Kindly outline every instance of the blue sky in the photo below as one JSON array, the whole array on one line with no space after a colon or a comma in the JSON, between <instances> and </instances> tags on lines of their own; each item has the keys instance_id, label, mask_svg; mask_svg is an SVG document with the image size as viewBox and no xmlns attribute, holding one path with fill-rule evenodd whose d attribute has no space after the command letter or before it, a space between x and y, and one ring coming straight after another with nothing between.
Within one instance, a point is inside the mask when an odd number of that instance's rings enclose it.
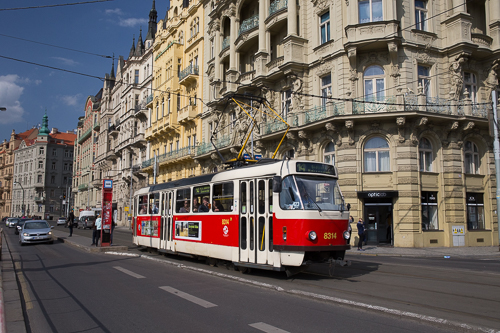
<instances>
[{"instance_id":1,"label":"blue sky","mask_svg":"<svg viewBox=\"0 0 500 333\"><path fill-rule=\"evenodd\" d=\"M91 76L102 77L111 71L112 60L94 54L117 57L122 54L127 59L134 35L137 40L141 26L143 39L147 36L149 14L153 0L117 0L85 4L27 9L5 10L24 7L36 7L86 2L90 0L11 0L0 2L0 107L6 107L8 111L0 113L0 140L9 139L12 129L19 133L39 124L46 110L49 118L49 128L55 127L62 131L75 129L78 121L78 117L84 115L84 104L87 97L96 94L103 86L103 82L96 78L60 71L52 68L58 68ZM164 18L168 6L169 0L156 0L156 9L158 13L158 21ZM39 43L55 45L60 48L29 42L24 40L35 41ZM53 67L48 68L26 63L27 62ZM79 50L90 54L72 51L67 49ZM21 62L5 58L19 59Z\"/></svg>"}]
</instances>

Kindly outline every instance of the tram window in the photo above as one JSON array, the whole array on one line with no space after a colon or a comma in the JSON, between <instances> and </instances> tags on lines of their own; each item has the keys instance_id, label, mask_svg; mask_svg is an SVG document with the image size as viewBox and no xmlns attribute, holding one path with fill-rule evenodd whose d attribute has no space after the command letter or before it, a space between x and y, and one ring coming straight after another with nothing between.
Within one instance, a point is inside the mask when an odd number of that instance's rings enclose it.
<instances>
[{"instance_id":1,"label":"tram window","mask_svg":"<svg viewBox=\"0 0 500 333\"><path fill-rule=\"evenodd\" d=\"M193 212L209 212L210 206L210 185L203 185L205 186L201 186L193 188Z\"/></svg>"},{"instance_id":2,"label":"tram window","mask_svg":"<svg viewBox=\"0 0 500 333\"><path fill-rule=\"evenodd\" d=\"M244 182L240 184L240 191L241 193L240 198L241 214L246 214L247 212L246 208L247 206L247 192L246 190L247 184Z\"/></svg>"},{"instance_id":3,"label":"tram window","mask_svg":"<svg viewBox=\"0 0 500 333\"><path fill-rule=\"evenodd\" d=\"M176 201L176 212L183 213L189 213L190 211L191 191L190 189L179 189L181 190L177 190Z\"/></svg>"},{"instance_id":4,"label":"tram window","mask_svg":"<svg viewBox=\"0 0 500 333\"><path fill-rule=\"evenodd\" d=\"M269 180L268 189L268 193L269 213L272 213L273 211L273 180L271 179Z\"/></svg>"},{"instance_id":5,"label":"tram window","mask_svg":"<svg viewBox=\"0 0 500 333\"><path fill-rule=\"evenodd\" d=\"M233 211L234 189L233 183L232 182L228 183L218 184L213 185L213 195L212 210L215 212L229 212Z\"/></svg>"},{"instance_id":6,"label":"tram window","mask_svg":"<svg viewBox=\"0 0 500 333\"><path fill-rule=\"evenodd\" d=\"M298 193L293 176L288 176L283 179L282 188L280 195L280 205L281 209L287 210L292 209L302 209L302 208Z\"/></svg>"},{"instance_id":7,"label":"tram window","mask_svg":"<svg viewBox=\"0 0 500 333\"><path fill-rule=\"evenodd\" d=\"M258 233L259 237L258 239L259 245L259 249L260 251L264 251L265 249L265 238L264 234L265 230L265 218L264 216L260 216L258 222Z\"/></svg>"},{"instance_id":8,"label":"tram window","mask_svg":"<svg viewBox=\"0 0 500 333\"><path fill-rule=\"evenodd\" d=\"M153 193L155 194L151 194L149 200L149 213L152 214L158 214L159 212L160 194L161 193Z\"/></svg>"},{"instance_id":9,"label":"tram window","mask_svg":"<svg viewBox=\"0 0 500 333\"><path fill-rule=\"evenodd\" d=\"M254 212L254 183L252 182L250 182L250 213L253 214Z\"/></svg>"},{"instance_id":10,"label":"tram window","mask_svg":"<svg viewBox=\"0 0 500 333\"><path fill-rule=\"evenodd\" d=\"M258 213L261 214L265 214L265 181L263 180L259 180L258 183Z\"/></svg>"},{"instance_id":11,"label":"tram window","mask_svg":"<svg viewBox=\"0 0 500 333\"><path fill-rule=\"evenodd\" d=\"M141 215L147 214L148 200L148 195L143 195L139 196L139 203L138 207L139 211L138 214Z\"/></svg>"},{"instance_id":12,"label":"tram window","mask_svg":"<svg viewBox=\"0 0 500 333\"><path fill-rule=\"evenodd\" d=\"M272 252L273 250L273 218L271 215L269 218L269 251Z\"/></svg>"},{"instance_id":13,"label":"tram window","mask_svg":"<svg viewBox=\"0 0 500 333\"><path fill-rule=\"evenodd\" d=\"M247 230L246 228L247 224L247 220L246 217L241 217L240 226L240 247L243 251L244 250L247 248L246 239Z\"/></svg>"},{"instance_id":14,"label":"tram window","mask_svg":"<svg viewBox=\"0 0 500 333\"><path fill-rule=\"evenodd\" d=\"M250 241L250 250L253 251L254 249L254 218L252 215L250 218L250 226L249 233L250 238L249 243Z\"/></svg>"}]
</instances>

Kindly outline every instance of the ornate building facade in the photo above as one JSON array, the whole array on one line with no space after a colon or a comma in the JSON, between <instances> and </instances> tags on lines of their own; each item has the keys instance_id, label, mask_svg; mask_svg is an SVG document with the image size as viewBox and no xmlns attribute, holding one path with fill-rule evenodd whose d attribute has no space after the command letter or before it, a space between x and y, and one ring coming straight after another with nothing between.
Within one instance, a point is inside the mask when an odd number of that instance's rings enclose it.
<instances>
[{"instance_id":1,"label":"ornate building facade","mask_svg":"<svg viewBox=\"0 0 500 333\"><path fill-rule=\"evenodd\" d=\"M176 0L171 2L165 18L158 23L158 31L154 45L153 74L153 86L154 96L150 104L149 125L146 131L146 139L150 143L149 160L142 164L143 170L149 174L149 184L179 179L195 175L200 173L199 165L195 161L196 146L201 134L201 121L203 86L202 78L204 59L204 34L202 29L204 25L203 7L200 0L184 1Z\"/></svg>"},{"instance_id":2,"label":"ornate building facade","mask_svg":"<svg viewBox=\"0 0 500 333\"><path fill-rule=\"evenodd\" d=\"M4 140L0 146L0 214L1 218L8 217L12 215L12 200L13 182L14 172L15 152L23 140L31 140L37 137L38 131L37 129L29 129L31 130L16 134L14 130L11 132L10 141Z\"/></svg>"},{"instance_id":3,"label":"ornate building facade","mask_svg":"<svg viewBox=\"0 0 500 333\"><path fill-rule=\"evenodd\" d=\"M152 99L152 91L153 43L155 39L157 22L157 14L154 0L149 15L149 25L148 32L144 41L141 30L136 44L134 39L127 61L120 55L115 76L114 63L110 74L106 74L100 110L100 130L98 136L98 147L94 173L95 185L100 199L103 179L113 179L113 208L115 212L115 220L118 225L130 225L129 215L131 204L131 196L136 190L147 185L147 174L141 172L141 163L148 159L147 141L145 139L145 131L150 111L146 106Z\"/></svg>"},{"instance_id":4,"label":"ornate building facade","mask_svg":"<svg viewBox=\"0 0 500 333\"><path fill-rule=\"evenodd\" d=\"M498 245L498 228L495 195L496 183L491 126L491 92L498 88L500 45L500 1L489 0L464 3L460 0L446 1L385 0L377 1L306 0L214 1L204 0L205 57L203 98L206 102L202 113L203 131L195 157L204 173L220 170L222 163L211 142L216 146L224 159L234 158L248 134L251 122L245 113L252 115L256 122L253 138L254 149L249 155L285 157L333 163L338 167L341 187L354 219L363 218L368 228L368 243L404 247L459 246L479 246Z\"/></svg>"},{"instance_id":5,"label":"ornate building facade","mask_svg":"<svg viewBox=\"0 0 500 333\"><path fill-rule=\"evenodd\" d=\"M18 148L15 152L12 210L11 216L37 216L41 218L55 220L68 215L70 207L70 190L72 183L73 155L76 136L73 132L60 132L55 128L49 131L47 114L43 116L41 129L32 129L32 134L21 141Z\"/></svg>"}]
</instances>

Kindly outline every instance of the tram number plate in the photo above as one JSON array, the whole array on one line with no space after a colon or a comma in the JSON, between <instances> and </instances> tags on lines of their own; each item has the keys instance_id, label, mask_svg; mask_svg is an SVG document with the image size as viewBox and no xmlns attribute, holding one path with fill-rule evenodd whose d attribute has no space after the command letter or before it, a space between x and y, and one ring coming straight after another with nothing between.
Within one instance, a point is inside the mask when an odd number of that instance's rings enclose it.
<instances>
[{"instance_id":1,"label":"tram number plate","mask_svg":"<svg viewBox=\"0 0 500 333\"><path fill-rule=\"evenodd\" d=\"M324 239L336 239L337 237L336 233L324 233Z\"/></svg>"}]
</instances>

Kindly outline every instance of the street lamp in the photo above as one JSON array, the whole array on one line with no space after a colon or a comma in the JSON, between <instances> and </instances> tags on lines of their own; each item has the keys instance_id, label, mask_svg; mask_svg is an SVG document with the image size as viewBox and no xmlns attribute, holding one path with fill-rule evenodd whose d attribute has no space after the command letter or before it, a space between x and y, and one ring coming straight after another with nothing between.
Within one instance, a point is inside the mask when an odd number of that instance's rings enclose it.
<instances>
[{"instance_id":1,"label":"street lamp","mask_svg":"<svg viewBox=\"0 0 500 333\"><path fill-rule=\"evenodd\" d=\"M24 189L21 183L19 182L15 182L12 184L17 185L19 185L21 187L22 191L22 214L24 218L24 203L25 205L24 196Z\"/></svg>"}]
</instances>

